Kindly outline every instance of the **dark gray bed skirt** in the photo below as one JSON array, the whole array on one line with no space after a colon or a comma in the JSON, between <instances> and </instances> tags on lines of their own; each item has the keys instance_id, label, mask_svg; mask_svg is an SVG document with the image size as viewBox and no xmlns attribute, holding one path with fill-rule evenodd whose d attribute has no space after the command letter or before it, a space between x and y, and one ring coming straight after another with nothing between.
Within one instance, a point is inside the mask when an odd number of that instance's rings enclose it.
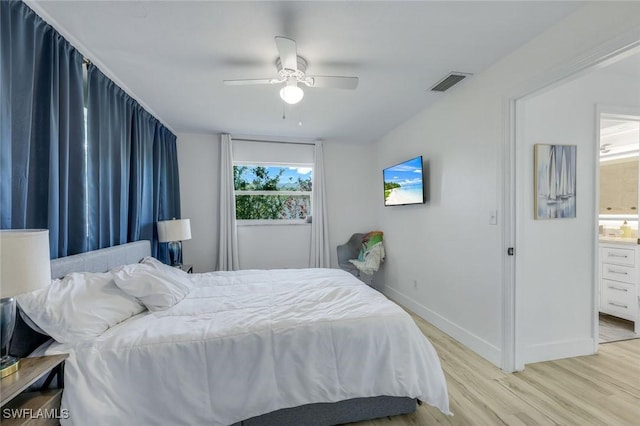
<instances>
[{"instance_id":1,"label":"dark gray bed skirt","mask_svg":"<svg viewBox=\"0 0 640 426\"><path fill-rule=\"evenodd\" d=\"M248 419L231 426L328 426L414 412L416 408L417 400L409 397L378 396L369 398L358 398L332 403L319 403L278 410L270 413Z\"/></svg>"}]
</instances>

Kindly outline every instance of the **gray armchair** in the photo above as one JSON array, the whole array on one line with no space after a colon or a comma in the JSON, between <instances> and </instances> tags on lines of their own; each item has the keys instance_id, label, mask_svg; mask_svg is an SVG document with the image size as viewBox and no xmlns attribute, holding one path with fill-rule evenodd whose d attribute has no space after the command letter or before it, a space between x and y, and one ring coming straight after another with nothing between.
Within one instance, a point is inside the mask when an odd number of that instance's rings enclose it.
<instances>
[{"instance_id":1,"label":"gray armchair","mask_svg":"<svg viewBox=\"0 0 640 426\"><path fill-rule=\"evenodd\" d=\"M357 259L360 250L362 246L362 239L365 234L361 233L354 233L345 244L339 245L337 247L337 252L338 264L340 268L352 274L357 277L360 277L360 272L348 259Z\"/></svg>"}]
</instances>

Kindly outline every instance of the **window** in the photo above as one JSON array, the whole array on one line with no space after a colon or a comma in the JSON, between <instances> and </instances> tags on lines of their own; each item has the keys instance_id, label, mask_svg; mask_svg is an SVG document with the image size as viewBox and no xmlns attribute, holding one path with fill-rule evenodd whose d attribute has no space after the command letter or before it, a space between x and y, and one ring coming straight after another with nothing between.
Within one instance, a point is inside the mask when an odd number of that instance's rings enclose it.
<instances>
[{"instance_id":1,"label":"window","mask_svg":"<svg viewBox=\"0 0 640 426\"><path fill-rule=\"evenodd\" d=\"M233 167L236 210L236 219L244 221L273 221L302 222L311 212L311 199L313 168L311 164L292 164L284 165L235 163Z\"/></svg>"}]
</instances>

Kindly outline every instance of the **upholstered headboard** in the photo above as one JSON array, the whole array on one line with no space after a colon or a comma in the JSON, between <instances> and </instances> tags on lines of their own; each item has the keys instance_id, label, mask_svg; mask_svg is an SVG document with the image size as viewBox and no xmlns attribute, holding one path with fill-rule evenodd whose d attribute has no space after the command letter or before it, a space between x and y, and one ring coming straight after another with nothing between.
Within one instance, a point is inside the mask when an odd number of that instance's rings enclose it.
<instances>
[{"instance_id":1,"label":"upholstered headboard","mask_svg":"<svg viewBox=\"0 0 640 426\"><path fill-rule=\"evenodd\" d=\"M135 263L139 262L143 258L151 255L150 243L147 239L135 242L129 243L56 259L51 261L51 273L52 279L60 278L72 272L104 272L116 266Z\"/></svg>"},{"instance_id":2,"label":"upholstered headboard","mask_svg":"<svg viewBox=\"0 0 640 426\"><path fill-rule=\"evenodd\" d=\"M148 239L129 243L56 259L51 261L51 271L52 279L60 278L72 272L103 272L120 265L137 263L143 258L151 255L151 247ZM15 328L12 340L10 344L10 353L23 358L28 355L45 341L49 340L48 336L39 333L31 328L23 319L21 315L17 315Z\"/></svg>"}]
</instances>

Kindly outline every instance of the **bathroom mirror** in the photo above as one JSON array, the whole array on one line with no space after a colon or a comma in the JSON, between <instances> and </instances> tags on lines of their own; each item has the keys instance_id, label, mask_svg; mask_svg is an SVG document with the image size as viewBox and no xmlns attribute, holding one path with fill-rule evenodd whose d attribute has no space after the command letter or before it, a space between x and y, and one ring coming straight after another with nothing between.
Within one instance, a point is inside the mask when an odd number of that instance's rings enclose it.
<instances>
[{"instance_id":1,"label":"bathroom mirror","mask_svg":"<svg viewBox=\"0 0 640 426\"><path fill-rule=\"evenodd\" d=\"M638 216L638 196L640 133L640 117L616 114L606 114L602 113L600 121L600 195L599 211L600 215L610 215L637 220Z\"/></svg>"}]
</instances>

